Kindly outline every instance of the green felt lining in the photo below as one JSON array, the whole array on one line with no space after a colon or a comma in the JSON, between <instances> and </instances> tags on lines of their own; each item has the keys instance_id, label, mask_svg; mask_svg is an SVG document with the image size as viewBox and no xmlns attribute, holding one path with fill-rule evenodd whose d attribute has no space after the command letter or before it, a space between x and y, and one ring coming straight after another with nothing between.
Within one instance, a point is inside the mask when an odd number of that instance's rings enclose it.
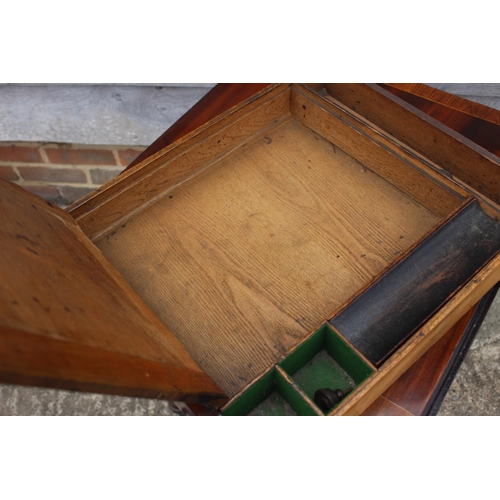
<instances>
[{"instance_id":1,"label":"green felt lining","mask_svg":"<svg viewBox=\"0 0 500 500\"><path fill-rule=\"evenodd\" d=\"M329 324L324 324L315 332L285 357L279 364L292 378L299 388L313 401L315 390L328 388L351 392L375 371L346 341L333 330Z\"/></svg>"},{"instance_id":2,"label":"green felt lining","mask_svg":"<svg viewBox=\"0 0 500 500\"><path fill-rule=\"evenodd\" d=\"M315 390L325 388L348 390L352 391L375 371L351 346L326 323L287 355L278 366L274 366L261 376L240 395L222 409L222 415L228 416L257 415L290 415L294 412L298 415L317 415L320 410L308 402L307 398L313 401Z\"/></svg>"},{"instance_id":3,"label":"green felt lining","mask_svg":"<svg viewBox=\"0 0 500 500\"><path fill-rule=\"evenodd\" d=\"M273 367L244 391L244 392L221 411L223 416L263 415L268 416L289 416L295 414L301 416L316 416L317 412L302 396L296 389L276 367Z\"/></svg>"}]
</instances>

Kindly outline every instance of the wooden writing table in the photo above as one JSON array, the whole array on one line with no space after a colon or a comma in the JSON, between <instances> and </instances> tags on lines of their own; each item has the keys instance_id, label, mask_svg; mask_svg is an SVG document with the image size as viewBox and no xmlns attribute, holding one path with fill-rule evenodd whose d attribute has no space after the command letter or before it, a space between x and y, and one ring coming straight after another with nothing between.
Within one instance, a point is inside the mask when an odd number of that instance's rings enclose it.
<instances>
[{"instance_id":1,"label":"wooden writing table","mask_svg":"<svg viewBox=\"0 0 500 500\"><path fill-rule=\"evenodd\" d=\"M248 415L265 402L263 414L330 415L417 415L434 413L494 294L490 292L500 278L500 165L495 142L499 122L488 108L471 106L420 86L357 84L218 85L137 159L144 161L62 211L14 185L0 183L2 258L0 377L5 382L191 402L194 413L221 412L225 415ZM315 402L318 390L334 392L336 401ZM394 94L413 100L434 118Z\"/></svg>"},{"instance_id":2,"label":"wooden writing table","mask_svg":"<svg viewBox=\"0 0 500 500\"><path fill-rule=\"evenodd\" d=\"M364 415L436 415L441 403L498 290L498 286L493 289L475 306L411 368L364 412ZM482 105L421 84L381 84L380 87L420 110L496 155L500 154L500 112ZM267 86L267 84L218 84L189 111L173 125L135 160L129 167L133 166L225 111L256 94ZM191 405L191 409L198 414L204 414L203 406Z\"/></svg>"}]
</instances>

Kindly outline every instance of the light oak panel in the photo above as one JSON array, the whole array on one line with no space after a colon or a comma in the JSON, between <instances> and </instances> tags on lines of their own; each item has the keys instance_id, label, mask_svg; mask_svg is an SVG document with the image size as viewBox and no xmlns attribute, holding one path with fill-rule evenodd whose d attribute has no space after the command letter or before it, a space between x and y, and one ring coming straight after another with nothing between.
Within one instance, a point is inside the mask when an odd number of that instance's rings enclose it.
<instances>
[{"instance_id":1,"label":"light oak panel","mask_svg":"<svg viewBox=\"0 0 500 500\"><path fill-rule=\"evenodd\" d=\"M439 217L296 120L291 120L222 159L101 239L95 243L130 284L182 343L197 362L231 396L262 372L327 318L345 301L437 223Z\"/></svg>"},{"instance_id":2,"label":"light oak panel","mask_svg":"<svg viewBox=\"0 0 500 500\"><path fill-rule=\"evenodd\" d=\"M338 146L398 188L401 189L430 210L443 217L459 206L464 194L463 190L455 183L422 165L418 158L411 158L392 137L382 134L370 123L355 115L347 108L331 104L326 100L301 87L294 87L291 96L290 110L296 118L334 144ZM414 168L417 164L421 168Z\"/></svg>"},{"instance_id":3,"label":"light oak panel","mask_svg":"<svg viewBox=\"0 0 500 500\"><path fill-rule=\"evenodd\" d=\"M137 386L130 389L139 395L152 389L165 395L191 394L203 387L205 394L223 396L222 391L200 368L173 335L151 311L96 248L91 243L68 214L13 184L2 181L0 185L0 331L1 342L0 357L0 377L27 374L27 367L34 368L35 362L28 362L42 352L48 345L57 346L49 363L39 358L40 370L30 374L41 379L57 379L62 373L69 374L78 362L79 351L102 353L99 361L94 355L94 362L88 365L85 379L83 368L78 370L80 382L89 381L98 370L100 386L116 387L117 377L112 368L113 363L125 355L129 366L135 359L138 377L130 376L128 380L135 379ZM160 368L165 372L162 378L165 385L157 382L144 383L144 371L149 364L157 372ZM183 377L167 375L170 367L177 374L182 371ZM17 339L17 348L11 339Z\"/></svg>"},{"instance_id":4,"label":"light oak panel","mask_svg":"<svg viewBox=\"0 0 500 500\"><path fill-rule=\"evenodd\" d=\"M94 239L111 230L137 211L143 210L177 185L198 174L212 163L241 145L263 130L289 118L289 90L285 84L269 90L263 98L235 110L229 110L223 116L198 129L172 145L165 148L124 173L81 200L72 205L68 210L88 237Z\"/></svg>"}]
</instances>

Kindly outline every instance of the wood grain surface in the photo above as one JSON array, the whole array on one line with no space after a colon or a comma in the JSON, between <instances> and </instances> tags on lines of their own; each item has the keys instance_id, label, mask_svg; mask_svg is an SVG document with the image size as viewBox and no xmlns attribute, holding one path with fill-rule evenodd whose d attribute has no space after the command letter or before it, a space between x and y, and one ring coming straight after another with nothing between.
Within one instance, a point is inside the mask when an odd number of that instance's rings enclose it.
<instances>
[{"instance_id":1,"label":"wood grain surface","mask_svg":"<svg viewBox=\"0 0 500 500\"><path fill-rule=\"evenodd\" d=\"M359 415L363 412L380 396L428 350L454 326L500 279L500 254L497 254L482 268L454 295L401 347L355 392L351 396L340 403L331 415Z\"/></svg>"},{"instance_id":2,"label":"wood grain surface","mask_svg":"<svg viewBox=\"0 0 500 500\"><path fill-rule=\"evenodd\" d=\"M389 415L394 414L394 408L389 399L393 390L396 394L395 403L411 412L419 415L425 413L426 406L436 397L436 393L446 380L450 368L457 358L458 347L463 339L465 329L469 326L469 337L473 337L482 319L475 322L471 319L477 315L477 308L473 307L452 329L397 381L393 385L376 403L378 413ZM222 91L216 95L209 92L190 113L190 119L179 122L179 127L171 128L163 134L171 143L183 136L185 132L190 130L189 121L194 119L202 113L205 120L209 120L217 116L221 105L227 98L228 89L223 85L219 84L216 88ZM475 115L500 124L500 116L498 111L487 108L495 117L481 114ZM235 94L242 93L246 94L248 86L244 84L233 84L232 90ZM213 415L218 413L198 405L195 409L195 414L205 414L211 411ZM448 100L443 103L450 105L458 97L439 90ZM155 153L158 149L152 146L144 152L143 159ZM468 111L467 106L474 108L476 104L463 98L466 107L458 107L463 111ZM430 93L436 90L424 85L419 84ZM470 173L474 173L474 167L470 164ZM442 122L446 124L446 117L441 116ZM369 408L366 414L374 411ZM474 111L470 113L475 116Z\"/></svg>"},{"instance_id":3,"label":"wood grain surface","mask_svg":"<svg viewBox=\"0 0 500 500\"><path fill-rule=\"evenodd\" d=\"M246 100L254 98L258 93L266 88L270 84L262 84L258 83L248 84L240 84L222 83L213 88L172 126L167 130L157 139L126 168L130 168L136 165L145 159L150 157L165 147L221 114L227 111L234 106Z\"/></svg>"},{"instance_id":4,"label":"wood grain surface","mask_svg":"<svg viewBox=\"0 0 500 500\"><path fill-rule=\"evenodd\" d=\"M438 217L296 120L291 120L234 152L160 200L96 243L106 256L150 307L175 334L202 368L231 396L262 372L282 354L328 317L346 300L438 222Z\"/></svg>"},{"instance_id":5,"label":"wood grain surface","mask_svg":"<svg viewBox=\"0 0 500 500\"><path fill-rule=\"evenodd\" d=\"M206 373L181 366L177 366L90 346L80 343L12 329L1 326L0 331L0 382L10 384L19 384L116 395L172 400L183 400L194 403L216 405L224 403L227 398L215 384L207 383Z\"/></svg>"},{"instance_id":6,"label":"wood grain surface","mask_svg":"<svg viewBox=\"0 0 500 500\"><path fill-rule=\"evenodd\" d=\"M441 103L437 104L432 100L394 86L381 84L381 87L411 104L427 114L440 121L446 121L447 126L451 128L497 156L500 156L500 124L469 114L472 112L485 115L493 119L500 115L500 112L494 113L480 113L484 109L489 109L482 106L480 109L474 108L468 112L455 109L450 105L458 105L467 109L463 102L463 98L459 102L451 101L449 106Z\"/></svg>"},{"instance_id":7,"label":"wood grain surface","mask_svg":"<svg viewBox=\"0 0 500 500\"><path fill-rule=\"evenodd\" d=\"M0 185L0 244L2 251L0 262L0 321L1 335L12 336L11 331L21 331L49 339L70 342L108 352L108 358L112 359L114 352L162 364L166 372L171 366L184 368L185 381L176 386L166 385L163 389L164 396L192 393L194 380L198 391L204 380L206 393L224 395L215 383L203 372L177 340L132 290L118 273L84 235L68 214L13 184L2 181ZM21 343L18 351L11 346L3 352L13 359L0 358L0 373L11 373L17 367L21 372L26 365L23 355L31 351ZM60 352L57 362L67 367L72 366L73 358ZM51 377L50 363L38 375ZM92 377L93 365L88 365L87 376Z\"/></svg>"},{"instance_id":8,"label":"wood grain surface","mask_svg":"<svg viewBox=\"0 0 500 500\"><path fill-rule=\"evenodd\" d=\"M362 415L365 416L413 416L409 411L398 405L392 401L381 395L377 400L364 411Z\"/></svg>"},{"instance_id":9,"label":"wood grain surface","mask_svg":"<svg viewBox=\"0 0 500 500\"><path fill-rule=\"evenodd\" d=\"M260 99L228 112L190 134L174 144L159 151L145 161L73 204L68 210L85 233L92 239L124 222L131 213L144 209L170 189L207 167L216 160L244 143L267 127L272 127L289 117L289 88L285 85L269 86L269 91Z\"/></svg>"},{"instance_id":10,"label":"wood grain surface","mask_svg":"<svg viewBox=\"0 0 500 500\"><path fill-rule=\"evenodd\" d=\"M445 130L439 121L435 120L416 108L409 105L401 99L375 85L367 84L326 84L327 91L335 99L343 103L424 155L478 191L486 195L496 203L500 203L500 159L488 151L476 145L471 141L450 129Z\"/></svg>"},{"instance_id":11,"label":"wood grain surface","mask_svg":"<svg viewBox=\"0 0 500 500\"><path fill-rule=\"evenodd\" d=\"M381 84L377 84L392 93L399 96L407 102L414 96L418 96L425 100L437 104L433 107L424 109L420 108L421 104L428 106L428 103L424 104L423 101L417 101L416 107L428 114L436 112L438 116L442 116L438 120L447 126L461 133L460 130L453 127L446 114L439 114L440 109L446 110L450 108L466 114L495 124L500 125L500 110L482 104L478 102L474 102L461 96L449 93L438 88L431 87L427 85L418 83L393 83ZM492 89L494 94L500 99L500 87Z\"/></svg>"},{"instance_id":12,"label":"wood grain surface","mask_svg":"<svg viewBox=\"0 0 500 500\"><path fill-rule=\"evenodd\" d=\"M327 100L302 87L294 86L292 90L290 108L293 116L346 152L391 183L408 194L414 199L438 215L445 217L461 203L463 192L451 180L425 165L416 158L410 158L402 147L382 130L374 128L372 124L360 116L352 113L350 109L337 103L330 104Z\"/></svg>"},{"instance_id":13,"label":"wood grain surface","mask_svg":"<svg viewBox=\"0 0 500 500\"><path fill-rule=\"evenodd\" d=\"M439 368L445 367L447 362L455 349L457 349L464 330L471 320L475 311L475 306L457 322L443 338L419 360L394 384L382 395L387 399L398 405L414 415L422 415L431 401L432 389L437 390L443 381L443 372Z\"/></svg>"}]
</instances>

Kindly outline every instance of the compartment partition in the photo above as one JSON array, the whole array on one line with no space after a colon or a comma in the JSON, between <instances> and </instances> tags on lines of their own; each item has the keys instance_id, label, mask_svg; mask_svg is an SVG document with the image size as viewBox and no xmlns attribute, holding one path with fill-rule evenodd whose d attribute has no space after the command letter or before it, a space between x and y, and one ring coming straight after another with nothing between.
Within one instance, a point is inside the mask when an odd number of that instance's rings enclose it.
<instances>
[{"instance_id":1,"label":"compartment partition","mask_svg":"<svg viewBox=\"0 0 500 500\"><path fill-rule=\"evenodd\" d=\"M433 314L500 250L500 224L485 213L476 200L468 203L455 215L421 243L385 274L381 275L373 284L335 317L331 321L331 325L338 331L368 359L378 367L401 345Z\"/></svg>"},{"instance_id":2,"label":"compartment partition","mask_svg":"<svg viewBox=\"0 0 500 500\"><path fill-rule=\"evenodd\" d=\"M263 375L239 396L230 402L221 410L222 416L317 416L322 414L309 399L304 394L287 376L279 367L273 366L270 370Z\"/></svg>"},{"instance_id":3,"label":"compartment partition","mask_svg":"<svg viewBox=\"0 0 500 500\"><path fill-rule=\"evenodd\" d=\"M333 330L330 325L324 324L317 330L284 356L281 361L231 400L222 410L223 415L299 416L321 415L329 413L334 407L324 413L314 402L316 391L320 389L341 390L348 396L375 372L375 368Z\"/></svg>"}]
</instances>

